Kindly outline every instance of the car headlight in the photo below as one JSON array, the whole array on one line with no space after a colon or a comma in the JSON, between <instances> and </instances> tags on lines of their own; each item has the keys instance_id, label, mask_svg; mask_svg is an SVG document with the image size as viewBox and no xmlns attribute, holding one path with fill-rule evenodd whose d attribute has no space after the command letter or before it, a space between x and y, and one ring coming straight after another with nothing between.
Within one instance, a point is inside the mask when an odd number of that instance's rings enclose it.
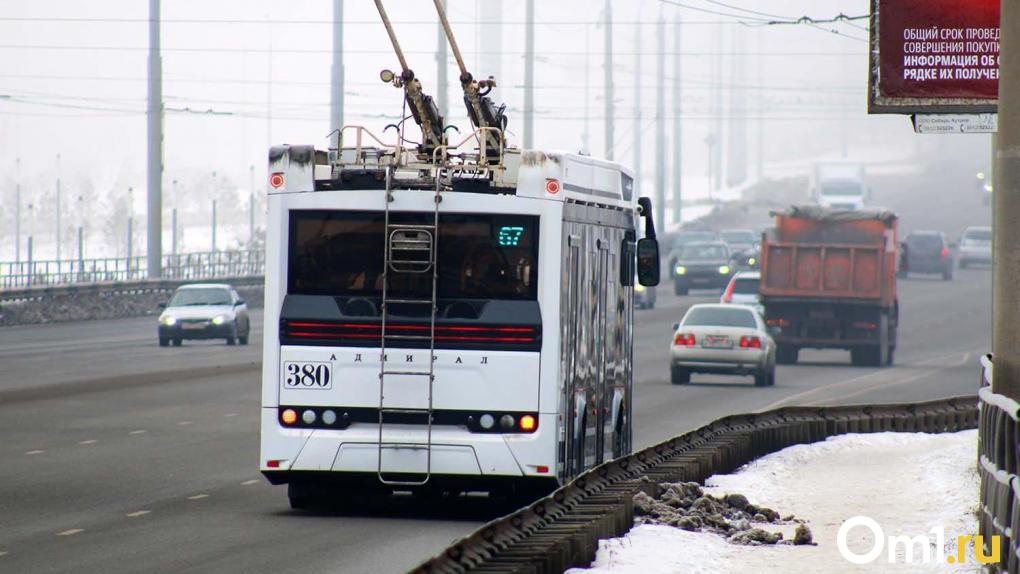
<instances>
[{"instance_id":1,"label":"car headlight","mask_svg":"<svg viewBox=\"0 0 1020 574\"><path fill-rule=\"evenodd\" d=\"M160 323L167 326L171 326L175 325L177 321L175 317L169 316L164 316L159 319Z\"/></svg>"},{"instance_id":2,"label":"car headlight","mask_svg":"<svg viewBox=\"0 0 1020 574\"><path fill-rule=\"evenodd\" d=\"M729 274L731 270L729 266L727 265L723 265L718 268L719 273L722 274Z\"/></svg>"},{"instance_id":3,"label":"car headlight","mask_svg":"<svg viewBox=\"0 0 1020 574\"><path fill-rule=\"evenodd\" d=\"M687 270L686 271L686 267L681 265L677 265L675 269L676 274L679 275L685 275Z\"/></svg>"},{"instance_id":4,"label":"car headlight","mask_svg":"<svg viewBox=\"0 0 1020 574\"><path fill-rule=\"evenodd\" d=\"M640 293L644 292L645 288L642 284L638 283L634 285L635 292Z\"/></svg>"},{"instance_id":5,"label":"car headlight","mask_svg":"<svg viewBox=\"0 0 1020 574\"><path fill-rule=\"evenodd\" d=\"M212 319L212 323L215 325L219 325L223 324L226 320L227 319L224 315L221 315L217 316Z\"/></svg>"},{"instance_id":6,"label":"car headlight","mask_svg":"<svg viewBox=\"0 0 1020 574\"><path fill-rule=\"evenodd\" d=\"M748 265L755 265L757 261L756 258L752 257L749 257L747 260Z\"/></svg>"}]
</instances>

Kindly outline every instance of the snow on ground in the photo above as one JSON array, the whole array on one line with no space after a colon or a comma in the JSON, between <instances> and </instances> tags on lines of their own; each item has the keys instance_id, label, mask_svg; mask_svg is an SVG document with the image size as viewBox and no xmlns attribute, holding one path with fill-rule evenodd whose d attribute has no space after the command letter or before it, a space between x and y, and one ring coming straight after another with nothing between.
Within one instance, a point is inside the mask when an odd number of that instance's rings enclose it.
<instances>
[{"instance_id":1,"label":"snow on ground","mask_svg":"<svg viewBox=\"0 0 1020 574\"><path fill-rule=\"evenodd\" d=\"M927 535L934 526L942 526L946 533L945 556L956 554L955 536L977 533L978 477L975 469L977 430L946 434L902 433L853 434L837 436L820 443L794 446L756 460L733 474L712 476L706 483L706 494L743 493L750 501L805 520L813 532L816 546L740 546L727 543L722 537L708 533L690 532L667 526L645 525L636 527L623 538L602 541L592 569L573 569L572 573L656 574L817 573L882 573L951 572L957 574L982 572L969 549L965 565L905 563L901 545L897 563L888 563L888 543L877 560L867 565L854 565L843 558L836 547L837 530L845 520L858 515L871 517L882 527L885 537ZM873 546L870 531L859 527L850 531L848 548L861 555ZM782 527L787 539L792 536L792 527Z\"/></svg>"}]
</instances>

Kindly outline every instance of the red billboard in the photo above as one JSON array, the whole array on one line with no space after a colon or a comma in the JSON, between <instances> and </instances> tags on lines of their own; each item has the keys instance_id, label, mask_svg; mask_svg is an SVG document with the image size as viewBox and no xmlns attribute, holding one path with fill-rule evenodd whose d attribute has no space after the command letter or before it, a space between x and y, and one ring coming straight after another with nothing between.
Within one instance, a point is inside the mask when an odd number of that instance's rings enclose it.
<instances>
[{"instance_id":1,"label":"red billboard","mask_svg":"<svg viewBox=\"0 0 1020 574\"><path fill-rule=\"evenodd\" d=\"M1000 0L872 0L869 102L869 113L978 113L995 111L998 88Z\"/></svg>"}]
</instances>

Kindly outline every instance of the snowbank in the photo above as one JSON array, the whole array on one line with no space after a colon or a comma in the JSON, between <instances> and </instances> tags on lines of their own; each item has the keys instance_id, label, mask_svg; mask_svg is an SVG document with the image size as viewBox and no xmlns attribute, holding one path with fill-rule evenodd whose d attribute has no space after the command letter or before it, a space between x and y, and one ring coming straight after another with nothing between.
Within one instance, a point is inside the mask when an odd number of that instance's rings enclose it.
<instances>
[{"instance_id":1,"label":"snowbank","mask_svg":"<svg viewBox=\"0 0 1020 574\"><path fill-rule=\"evenodd\" d=\"M885 433L836 436L822 443L794 446L755 461L732 475L715 475L707 481L705 491L719 496L729 493L743 493L753 503L804 519L812 530L818 546L771 546L749 547L730 544L717 535L655 525L638 526L622 538L603 541L591 569L575 569L570 572L650 574L664 572L679 574L793 573L934 572L973 573L982 572L970 551L965 565L905 563L901 546L897 563L889 564L886 547L878 559L867 565L854 565L842 557L836 546L837 531L844 521L860 514L874 519L883 528L885 536L926 535L934 526L942 526L946 532L945 556L956 554L955 536L977 533L978 476L975 470L977 430L950 434ZM871 548L873 539L865 528L854 528L848 538L849 549L862 554Z\"/></svg>"}]
</instances>

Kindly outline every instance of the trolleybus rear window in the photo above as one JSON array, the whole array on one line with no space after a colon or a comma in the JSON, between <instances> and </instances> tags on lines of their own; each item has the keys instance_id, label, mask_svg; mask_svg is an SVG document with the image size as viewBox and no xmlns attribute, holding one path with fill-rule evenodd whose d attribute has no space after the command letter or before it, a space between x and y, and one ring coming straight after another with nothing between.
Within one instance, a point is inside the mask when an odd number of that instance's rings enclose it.
<instances>
[{"instance_id":1,"label":"trolleybus rear window","mask_svg":"<svg viewBox=\"0 0 1020 574\"><path fill-rule=\"evenodd\" d=\"M441 214L438 234L437 266L438 272L437 295L443 298L537 300L538 246L538 216L491 214ZM292 294L381 297L385 245L384 214L379 212L343 211L290 211L290 228L288 292ZM390 273L390 296L430 297L432 273ZM430 225L433 214L390 213L390 224Z\"/></svg>"}]
</instances>

